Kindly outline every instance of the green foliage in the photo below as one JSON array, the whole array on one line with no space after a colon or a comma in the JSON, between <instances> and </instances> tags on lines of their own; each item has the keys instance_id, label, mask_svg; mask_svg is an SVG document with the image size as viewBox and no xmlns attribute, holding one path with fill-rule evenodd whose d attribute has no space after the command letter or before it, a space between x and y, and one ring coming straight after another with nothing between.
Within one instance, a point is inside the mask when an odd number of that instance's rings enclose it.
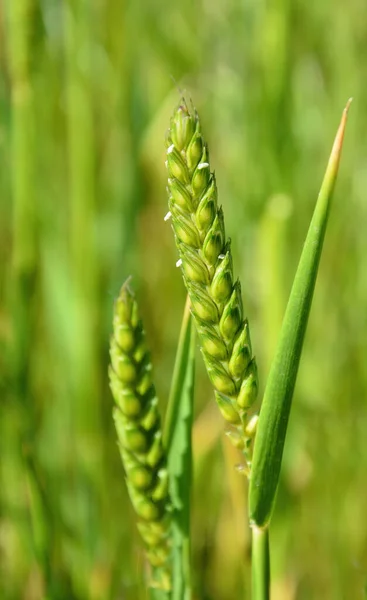
<instances>
[{"instance_id":1,"label":"green foliage","mask_svg":"<svg viewBox=\"0 0 367 600\"><path fill-rule=\"evenodd\" d=\"M191 498L192 459L192 445L191 441L193 417L195 357L195 333L189 310L189 302L186 303L181 330L167 411L164 440L168 455L168 467L170 487L170 496L173 508L172 517L173 539L173 569L172 600L190 600L192 592L191 588L190 531Z\"/></svg>"},{"instance_id":2,"label":"green foliage","mask_svg":"<svg viewBox=\"0 0 367 600\"><path fill-rule=\"evenodd\" d=\"M285 314L278 346L267 382L256 435L249 493L249 508L250 522L259 527L263 527L268 525L274 505L279 476L287 427L293 394L317 275L329 213L331 200L337 175L349 103L345 110L334 144L328 165L305 242Z\"/></svg>"},{"instance_id":3,"label":"green foliage","mask_svg":"<svg viewBox=\"0 0 367 600\"><path fill-rule=\"evenodd\" d=\"M272 570L274 600L357 598L366 584L365 474L367 461L366 430L367 281L365 267L367 95L366 80L367 25L360 0L315 3L297 2L163 2L131 3L72 0L6 0L1 3L0 110L0 447L1 458L0 515L0 598L5 599L137 600L146 596L143 552L126 488L111 415L112 403L107 374L112 305L122 281L132 274L155 365L155 383L165 412L183 300L183 287L174 265L176 258L170 227L162 221L166 210L163 134L179 95L171 76L194 97L209 143L236 270L241 279L261 381L265 381L324 162L341 105L351 93L355 98L343 161L302 356L285 448L276 508L272 518ZM213 393L201 360L197 362L193 442L192 586L194 598L249 598L249 533L238 522L245 492L232 464L242 457L222 438L223 422L210 399ZM228 462L223 461L222 448L231 453ZM232 490L232 476L239 486Z\"/></svg>"}]
</instances>

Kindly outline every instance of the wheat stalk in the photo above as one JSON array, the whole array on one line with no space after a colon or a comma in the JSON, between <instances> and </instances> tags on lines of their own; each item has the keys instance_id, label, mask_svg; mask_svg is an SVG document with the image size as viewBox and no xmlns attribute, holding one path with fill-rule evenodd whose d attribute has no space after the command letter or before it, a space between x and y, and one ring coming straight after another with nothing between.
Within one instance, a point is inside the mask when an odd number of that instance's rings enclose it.
<instances>
[{"instance_id":1,"label":"wheat stalk","mask_svg":"<svg viewBox=\"0 0 367 600\"><path fill-rule=\"evenodd\" d=\"M185 284L189 294L192 310L200 340L201 349L209 377L213 385L218 406L226 420L236 428L229 433L234 444L243 450L250 465L251 443L256 429L257 415L249 419L248 412L256 399L258 387L256 362L252 355L249 327L243 313L240 281L234 281L230 241L225 238L223 211L217 204L217 188L214 174L210 170L208 149L202 137L200 121L196 110L190 111L183 99L172 117L167 137L167 159L169 202L169 211L167 218L171 216Z\"/></svg>"},{"instance_id":2,"label":"wheat stalk","mask_svg":"<svg viewBox=\"0 0 367 600\"><path fill-rule=\"evenodd\" d=\"M109 369L110 385L115 402L114 417L122 460L126 474L126 481L130 498L139 518L138 527L145 544L146 555L154 573L152 586L166 589L170 588L170 574L168 564L170 549L169 539L170 531L168 481L165 452L162 442L161 423L157 405L158 401L152 379L152 369L143 326L139 317L137 303L127 281L122 287L114 307L113 334L110 347L111 364Z\"/></svg>"}]
</instances>

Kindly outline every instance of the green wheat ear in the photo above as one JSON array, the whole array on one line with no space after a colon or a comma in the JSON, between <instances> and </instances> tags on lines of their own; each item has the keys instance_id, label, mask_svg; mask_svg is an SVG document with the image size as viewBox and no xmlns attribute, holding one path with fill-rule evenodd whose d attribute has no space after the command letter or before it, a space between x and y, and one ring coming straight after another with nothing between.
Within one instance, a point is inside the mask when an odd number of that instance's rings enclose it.
<instances>
[{"instance_id":1,"label":"green wheat ear","mask_svg":"<svg viewBox=\"0 0 367 600\"><path fill-rule=\"evenodd\" d=\"M242 449L250 462L251 442L255 432L257 416L249 420L248 411L256 399L258 388L256 362L252 355L249 327L243 313L240 281L234 281L230 242L225 236L223 212L217 201L217 188L214 174L210 170L208 149L203 139L198 115L195 110L190 111L183 100L172 117L167 137L167 159L169 202L169 212L167 218L171 216L185 284L187 288L198 333L202 352L209 377L215 390L215 396L220 410L224 417L235 429L229 434L233 442Z\"/></svg>"},{"instance_id":2,"label":"green wheat ear","mask_svg":"<svg viewBox=\"0 0 367 600\"><path fill-rule=\"evenodd\" d=\"M130 498L139 519L138 527L145 544L146 555L153 572L151 586L169 590L170 584L170 572L168 564L170 553L169 537L170 533L168 482L165 451L163 447L161 425L155 389L152 379L152 369L143 326L139 317L137 302L126 281L122 287L114 307L113 332L110 348L111 364L109 370L110 385L115 402L114 419L118 437L120 452L126 475L126 481Z\"/></svg>"}]
</instances>

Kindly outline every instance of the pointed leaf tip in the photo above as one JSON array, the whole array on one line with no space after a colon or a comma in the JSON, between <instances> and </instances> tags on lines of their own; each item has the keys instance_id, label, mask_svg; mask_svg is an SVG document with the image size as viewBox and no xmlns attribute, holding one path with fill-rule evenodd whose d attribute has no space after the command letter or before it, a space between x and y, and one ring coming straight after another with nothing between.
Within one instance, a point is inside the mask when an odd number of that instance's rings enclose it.
<instances>
[{"instance_id":1,"label":"pointed leaf tip","mask_svg":"<svg viewBox=\"0 0 367 600\"><path fill-rule=\"evenodd\" d=\"M338 172L344 137L348 112L352 99L350 97L343 111L341 119L334 141L325 174L319 194L320 207L328 207L330 203Z\"/></svg>"},{"instance_id":2,"label":"pointed leaf tip","mask_svg":"<svg viewBox=\"0 0 367 600\"><path fill-rule=\"evenodd\" d=\"M351 101L349 100L344 110L336 136L299 263L284 318L277 349L273 361L266 386L258 423L255 441L249 492L249 512L250 522L262 528L269 523L275 501L289 416L293 395L317 274L328 218L332 195L337 175L348 111Z\"/></svg>"},{"instance_id":3,"label":"pointed leaf tip","mask_svg":"<svg viewBox=\"0 0 367 600\"><path fill-rule=\"evenodd\" d=\"M334 142L329 162L329 167L334 167L333 171L337 171L339 163L344 137L347 119L349 109L352 102L354 98L350 97L343 111L341 120Z\"/></svg>"}]
</instances>

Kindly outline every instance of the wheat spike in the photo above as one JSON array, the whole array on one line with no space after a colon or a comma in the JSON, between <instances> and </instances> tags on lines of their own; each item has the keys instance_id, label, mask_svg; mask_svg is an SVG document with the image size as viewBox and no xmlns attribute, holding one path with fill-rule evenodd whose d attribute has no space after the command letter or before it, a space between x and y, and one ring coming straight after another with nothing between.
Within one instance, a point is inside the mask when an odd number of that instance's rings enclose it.
<instances>
[{"instance_id":1,"label":"wheat spike","mask_svg":"<svg viewBox=\"0 0 367 600\"><path fill-rule=\"evenodd\" d=\"M196 110L189 110L185 101L182 101L172 116L167 138L167 158L169 206L176 243L181 261L183 276L190 298L192 311L197 327L202 353L209 377L213 385L218 406L224 417L235 429L229 433L233 442L244 451L249 466L251 459L251 448L256 426L256 417L249 418L248 411L256 399L258 387L256 362L252 355L249 327L243 313L240 281L234 281L230 241L226 240L222 207L218 207L215 175L210 170L208 148L202 137L200 121Z\"/></svg>"},{"instance_id":2,"label":"wheat spike","mask_svg":"<svg viewBox=\"0 0 367 600\"><path fill-rule=\"evenodd\" d=\"M113 334L111 339L110 352L111 362L109 370L110 386L115 401L114 418L122 461L125 469L128 492L135 510L139 518L138 527L145 544L146 555L153 571L152 586L168 589L170 585L169 562L170 547L169 542L170 531L168 477L165 452L163 447L161 425L154 385L152 379L152 369L143 326L139 317L137 302L127 283L122 286L114 307Z\"/></svg>"}]
</instances>

